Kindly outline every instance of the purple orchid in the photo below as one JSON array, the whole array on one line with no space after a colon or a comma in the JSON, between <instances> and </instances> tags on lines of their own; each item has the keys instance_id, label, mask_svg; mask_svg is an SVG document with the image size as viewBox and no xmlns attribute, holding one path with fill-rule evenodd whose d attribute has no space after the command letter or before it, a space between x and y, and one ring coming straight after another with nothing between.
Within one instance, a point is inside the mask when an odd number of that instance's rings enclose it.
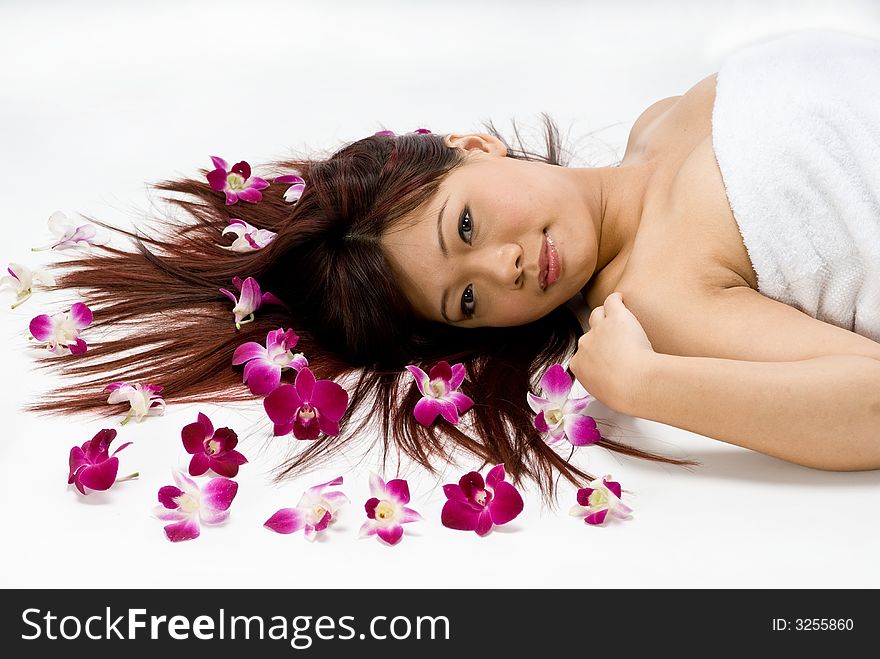
<instances>
[{"instance_id":1,"label":"purple orchid","mask_svg":"<svg viewBox=\"0 0 880 659\"><path fill-rule=\"evenodd\" d=\"M140 423L145 416L157 416L163 414L166 406L164 399L158 395L164 390L163 386L152 384L130 384L126 382L116 382L105 387L104 392L111 391L107 404L116 404L128 402L130 406L130 410L120 425L124 425L133 417Z\"/></svg>"},{"instance_id":2,"label":"purple orchid","mask_svg":"<svg viewBox=\"0 0 880 659\"><path fill-rule=\"evenodd\" d=\"M48 226L50 231L56 238L55 243L42 247L32 248L32 251L42 251L47 249L62 250L80 247L87 245L97 246L106 244L109 240L109 236L99 232L93 224L87 223L77 226L72 223L63 212L57 211L49 217Z\"/></svg>"},{"instance_id":3,"label":"purple orchid","mask_svg":"<svg viewBox=\"0 0 880 659\"><path fill-rule=\"evenodd\" d=\"M238 442L237 434L231 429L226 427L215 430L209 418L204 414L199 412L197 421L184 426L181 432L182 439L186 452L193 455L189 465L189 475L194 476L200 476L204 474L210 469L219 476L234 477L238 474L239 466L247 463L246 457L234 449Z\"/></svg>"},{"instance_id":4,"label":"purple orchid","mask_svg":"<svg viewBox=\"0 0 880 659\"><path fill-rule=\"evenodd\" d=\"M0 288L9 287L16 292L17 298L10 308L14 309L31 297L34 284L38 283L45 286L51 286L55 285L55 279L50 273L42 269L32 270L26 266L14 263L10 263L7 269L9 276L3 276L0 280Z\"/></svg>"},{"instance_id":5,"label":"purple orchid","mask_svg":"<svg viewBox=\"0 0 880 659\"><path fill-rule=\"evenodd\" d=\"M298 202L304 191L305 185L305 181L301 176L295 175L284 175L275 178L272 183L280 183L293 184L284 192L284 200L289 203L294 203Z\"/></svg>"},{"instance_id":6,"label":"purple orchid","mask_svg":"<svg viewBox=\"0 0 880 659\"><path fill-rule=\"evenodd\" d=\"M286 330L280 328L267 333L266 348L255 342L246 342L236 348L232 361L232 365L239 365L246 362L244 369L243 381L254 395L262 396L270 393L280 385L282 370L291 368L297 371L309 366L302 352L294 354L292 348L297 344L299 337L292 329Z\"/></svg>"},{"instance_id":7,"label":"purple orchid","mask_svg":"<svg viewBox=\"0 0 880 659\"><path fill-rule=\"evenodd\" d=\"M86 353L87 343L79 337L79 332L90 325L93 319L92 311L84 303L74 303L68 311L50 316L44 314L34 317L30 322L29 327L31 335L39 341L46 342L46 348L51 352L57 355L78 354Z\"/></svg>"},{"instance_id":8,"label":"purple orchid","mask_svg":"<svg viewBox=\"0 0 880 659\"><path fill-rule=\"evenodd\" d=\"M318 534L324 531L333 522L340 507L349 502L348 496L337 490L326 491L328 487L341 485L344 479L340 476L330 481L314 486L304 492L295 508L282 508L275 513L263 524L267 528L281 534L290 534L304 529L305 538L310 541L314 541Z\"/></svg>"},{"instance_id":9,"label":"purple orchid","mask_svg":"<svg viewBox=\"0 0 880 659\"><path fill-rule=\"evenodd\" d=\"M585 523L593 525L599 525L603 523L609 513L614 517L622 519L628 519L632 509L623 503L621 499L621 488L620 483L610 480L612 475L608 474L602 478L593 480L588 487L579 489L577 493L577 503L570 510L570 514L584 518Z\"/></svg>"},{"instance_id":10,"label":"purple orchid","mask_svg":"<svg viewBox=\"0 0 880 659\"><path fill-rule=\"evenodd\" d=\"M219 477L210 479L203 488L180 471L174 470L173 475L176 485L167 485L158 490L158 499L161 505L155 507L153 513L158 519L174 522L164 527L166 537L173 542L195 539L200 535L200 522L209 525L219 524L229 517L229 509L238 489L238 483L230 479Z\"/></svg>"},{"instance_id":11,"label":"purple orchid","mask_svg":"<svg viewBox=\"0 0 880 659\"><path fill-rule=\"evenodd\" d=\"M235 252L250 252L259 250L265 247L269 244L277 237L277 233L264 229L259 229L240 219L234 218L228 220L229 225L221 233L221 235L234 234L236 238L230 246L226 246L220 245L221 248Z\"/></svg>"},{"instance_id":12,"label":"purple orchid","mask_svg":"<svg viewBox=\"0 0 880 659\"><path fill-rule=\"evenodd\" d=\"M534 420L535 427L540 431L549 435L547 443L553 445L565 438L574 446L590 445L599 441L601 437L594 418L585 414L584 409L595 399L589 394L583 397L570 398L569 394L573 386L573 378L569 377L560 364L553 364L546 371L540 381L540 386L545 397L541 397L527 392L528 404L537 415Z\"/></svg>"},{"instance_id":13,"label":"purple orchid","mask_svg":"<svg viewBox=\"0 0 880 659\"><path fill-rule=\"evenodd\" d=\"M108 490L114 483L127 481L138 477L138 473L134 473L124 478L117 480L119 460L115 455L133 442L128 442L118 447L113 453L109 455L109 446L116 437L117 431L113 429L101 429L92 439L85 442L81 446L75 446L71 448L69 456L69 475L68 484L74 484L83 495L88 495L86 489L98 491Z\"/></svg>"},{"instance_id":14,"label":"purple orchid","mask_svg":"<svg viewBox=\"0 0 880 659\"><path fill-rule=\"evenodd\" d=\"M215 169L207 174L207 179L212 189L223 192L226 198L226 205L234 204L241 200L252 203L256 203L262 201L262 195L259 191L268 187L269 183L260 177L251 176L251 167L245 160L237 163L230 169L226 160L216 156L211 156Z\"/></svg>"},{"instance_id":15,"label":"purple orchid","mask_svg":"<svg viewBox=\"0 0 880 659\"><path fill-rule=\"evenodd\" d=\"M370 481L371 498L365 503L365 509L368 519L361 527L359 532L360 538L375 535L388 544L393 545L400 541L403 535L403 529L402 524L422 520L421 515L413 509L406 507L410 500L410 495L407 481L402 479L394 479L386 483L377 474L371 474Z\"/></svg>"},{"instance_id":16,"label":"purple orchid","mask_svg":"<svg viewBox=\"0 0 880 659\"><path fill-rule=\"evenodd\" d=\"M397 136L394 132L390 130L383 130L375 133L374 132L374 136ZM421 134L429 134L432 132L428 129L424 128L419 128L412 131L412 133Z\"/></svg>"},{"instance_id":17,"label":"purple orchid","mask_svg":"<svg viewBox=\"0 0 880 659\"><path fill-rule=\"evenodd\" d=\"M239 331L242 324L253 322L255 313L263 304L273 304L287 308L285 303L269 292L262 293L259 285L253 277L248 277L243 281L238 277L233 277L232 283L239 292L241 297L236 297L233 293L224 288L218 289L234 303L233 311L236 328Z\"/></svg>"},{"instance_id":18,"label":"purple orchid","mask_svg":"<svg viewBox=\"0 0 880 659\"><path fill-rule=\"evenodd\" d=\"M503 464L498 464L490 470L484 483L483 477L477 472L470 472L461 477L458 484L449 484L442 486L447 499L441 513L441 523L448 528L459 530L474 531L481 536L488 534L494 525L502 525L512 520L522 512L524 505L522 497L513 485L505 481L505 470Z\"/></svg>"},{"instance_id":19,"label":"purple orchid","mask_svg":"<svg viewBox=\"0 0 880 659\"><path fill-rule=\"evenodd\" d=\"M272 391L264 400L264 408L274 424L274 436L282 436L292 432L297 439L306 440L316 440L321 432L334 436L339 434L339 421L344 414L348 403L348 393L338 384L330 380L316 380L311 370L307 366L299 371L294 384L283 384Z\"/></svg>"},{"instance_id":20,"label":"purple orchid","mask_svg":"<svg viewBox=\"0 0 880 659\"><path fill-rule=\"evenodd\" d=\"M414 377L419 390L423 397L416 403L413 413L418 422L425 426L430 426L439 414L451 424L458 424L459 416L471 408L475 402L465 394L456 391L465 378L465 367L461 363L450 366L447 361L440 361L430 369L430 376L416 365L406 365L407 369Z\"/></svg>"}]
</instances>

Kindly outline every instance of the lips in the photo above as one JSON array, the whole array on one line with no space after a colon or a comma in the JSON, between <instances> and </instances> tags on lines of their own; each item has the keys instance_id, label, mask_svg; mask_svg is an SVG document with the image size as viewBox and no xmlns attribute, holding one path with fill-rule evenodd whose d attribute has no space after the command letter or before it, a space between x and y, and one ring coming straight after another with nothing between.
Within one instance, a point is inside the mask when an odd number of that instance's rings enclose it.
<instances>
[{"instance_id":1,"label":"lips","mask_svg":"<svg viewBox=\"0 0 880 659\"><path fill-rule=\"evenodd\" d=\"M551 237L544 231L544 237L542 244L538 262L539 278L539 285L542 291L547 289L549 285L558 280L561 269L561 260Z\"/></svg>"}]
</instances>

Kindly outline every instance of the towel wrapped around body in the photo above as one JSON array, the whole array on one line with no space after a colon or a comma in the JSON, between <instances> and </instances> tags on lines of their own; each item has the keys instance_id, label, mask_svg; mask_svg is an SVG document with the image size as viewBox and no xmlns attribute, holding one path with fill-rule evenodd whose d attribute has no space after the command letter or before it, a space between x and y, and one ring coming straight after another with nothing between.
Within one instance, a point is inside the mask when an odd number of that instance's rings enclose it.
<instances>
[{"instance_id":1,"label":"towel wrapped around body","mask_svg":"<svg viewBox=\"0 0 880 659\"><path fill-rule=\"evenodd\" d=\"M880 342L880 41L833 31L806 30L752 44L729 55L719 67L712 118L712 140L727 196L757 277L759 293L792 306L813 317Z\"/></svg>"}]
</instances>

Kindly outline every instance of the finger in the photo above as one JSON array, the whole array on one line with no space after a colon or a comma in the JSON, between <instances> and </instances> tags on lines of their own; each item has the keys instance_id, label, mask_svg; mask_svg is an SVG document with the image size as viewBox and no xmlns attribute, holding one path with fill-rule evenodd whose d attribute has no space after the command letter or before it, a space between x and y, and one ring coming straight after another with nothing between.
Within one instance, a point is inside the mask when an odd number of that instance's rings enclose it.
<instances>
[{"instance_id":1,"label":"finger","mask_svg":"<svg viewBox=\"0 0 880 659\"><path fill-rule=\"evenodd\" d=\"M622 294L619 292L614 292L606 297L604 304L611 308L615 308L622 305Z\"/></svg>"},{"instance_id":2,"label":"finger","mask_svg":"<svg viewBox=\"0 0 880 659\"><path fill-rule=\"evenodd\" d=\"M605 318L605 312L604 307L600 305L594 308L589 317L588 322L592 328L596 321L597 323Z\"/></svg>"}]
</instances>

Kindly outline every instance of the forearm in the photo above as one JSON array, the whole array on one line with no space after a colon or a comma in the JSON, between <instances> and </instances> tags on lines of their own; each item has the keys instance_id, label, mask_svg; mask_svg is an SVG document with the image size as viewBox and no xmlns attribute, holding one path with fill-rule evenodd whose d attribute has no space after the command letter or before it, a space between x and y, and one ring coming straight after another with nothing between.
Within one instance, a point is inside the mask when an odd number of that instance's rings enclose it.
<instances>
[{"instance_id":1,"label":"forearm","mask_svg":"<svg viewBox=\"0 0 880 659\"><path fill-rule=\"evenodd\" d=\"M700 357L685 357L657 353L646 368L646 375L634 389L625 413L670 425L803 465L822 469L849 470L880 468L880 361L860 356L838 355L791 362L756 362Z\"/></svg>"}]
</instances>

